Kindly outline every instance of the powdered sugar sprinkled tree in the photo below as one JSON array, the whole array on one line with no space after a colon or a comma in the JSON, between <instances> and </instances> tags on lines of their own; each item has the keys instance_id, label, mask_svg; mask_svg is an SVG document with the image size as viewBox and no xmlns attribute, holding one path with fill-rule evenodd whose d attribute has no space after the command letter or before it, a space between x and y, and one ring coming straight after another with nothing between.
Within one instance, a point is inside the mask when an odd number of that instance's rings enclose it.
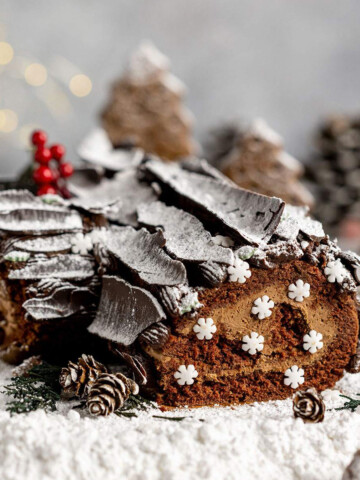
<instances>
[{"instance_id":1,"label":"powdered sugar sprinkled tree","mask_svg":"<svg viewBox=\"0 0 360 480\"><path fill-rule=\"evenodd\" d=\"M194 154L195 146L191 133L193 121L192 115L184 106L182 102L185 91L185 87L181 81L169 72L170 62L154 45L145 41L131 57L124 75L114 84L111 97L109 103L102 114L102 122L114 147L133 145L143 148L147 152L156 154L164 159L172 160Z\"/></svg>"}]
</instances>

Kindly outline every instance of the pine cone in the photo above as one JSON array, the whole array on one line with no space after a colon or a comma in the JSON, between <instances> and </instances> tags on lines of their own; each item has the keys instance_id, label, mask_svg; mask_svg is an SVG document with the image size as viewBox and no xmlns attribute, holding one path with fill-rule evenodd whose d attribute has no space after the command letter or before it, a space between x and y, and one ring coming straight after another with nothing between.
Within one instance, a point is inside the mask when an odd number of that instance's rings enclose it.
<instances>
[{"instance_id":1,"label":"pine cone","mask_svg":"<svg viewBox=\"0 0 360 480\"><path fill-rule=\"evenodd\" d=\"M104 365L96 361L93 356L84 354L78 359L78 363L69 362L67 367L62 369L59 380L61 386L66 394L71 394L83 398L87 396L89 389L99 376L99 375L108 371Z\"/></svg>"},{"instance_id":2,"label":"pine cone","mask_svg":"<svg viewBox=\"0 0 360 480\"><path fill-rule=\"evenodd\" d=\"M313 387L304 391L299 391L295 393L293 400L293 409L295 417L302 418L304 422L311 423L318 423L323 421L325 412L325 406L322 398Z\"/></svg>"},{"instance_id":3,"label":"pine cone","mask_svg":"<svg viewBox=\"0 0 360 480\"><path fill-rule=\"evenodd\" d=\"M87 402L87 406L90 413L95 416L106 416L114 412L123 406L130 394L136 395L139 391L138 385L132 380L120 373L113 374L109 373L105 373L100 375L89 391Z\"/></svg>"}]
</instances>

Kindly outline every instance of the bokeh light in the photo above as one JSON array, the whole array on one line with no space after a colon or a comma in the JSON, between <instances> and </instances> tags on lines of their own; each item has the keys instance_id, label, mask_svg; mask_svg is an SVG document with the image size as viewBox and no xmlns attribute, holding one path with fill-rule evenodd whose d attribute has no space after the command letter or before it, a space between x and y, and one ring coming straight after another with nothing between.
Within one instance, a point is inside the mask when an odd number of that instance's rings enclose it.
<instances>
[{"instance_id":1,"label":"bokeh light","mask_svg":"<svg viewBox=\"0 0 360 480\"><path fill-rule=\"evenodd\" d=\"M33 63L28 66L27 67L25 71L25 79L27 83L33 86L41 86L46 82L47 78L47 71L45 67L41 64L37 63Z\"/></svg>"},{"instance_id":2,"label":"bokeh light","mask_svg":"<svg viewBox=\"0 0 360 480\"><path fill-rule=\"evenodd\" d=\"M0 110L0 132L7 133L9 133L13 131L17 128L18 123L18 119L17 114L13 111L9 109L4 109Z\"/></svg>"},{"instance_id":3,"label":"bokeh light","mask_svg":"<svg viewBox=\"0 0 360 480\"><path fill-rule=\"evenodd\" d=\"M5 65L11 62L12 58L13 60L14 52L12 47L9 43L5 42L0 42L0 65Z\"/></svg>"},{"instance_id":4,"label":"bokeh light","mask_svg":"<svg viewBox=\"0 0 360 480\"><path fill-rule=\"evenodd\" d=\"M92 88L92 83L89 77L83 74L77 74L72 77L69 83L69 87L71 92L76 96L80 97L84 97L86 96L91 92Z\"/></svg>"}]
</instances>

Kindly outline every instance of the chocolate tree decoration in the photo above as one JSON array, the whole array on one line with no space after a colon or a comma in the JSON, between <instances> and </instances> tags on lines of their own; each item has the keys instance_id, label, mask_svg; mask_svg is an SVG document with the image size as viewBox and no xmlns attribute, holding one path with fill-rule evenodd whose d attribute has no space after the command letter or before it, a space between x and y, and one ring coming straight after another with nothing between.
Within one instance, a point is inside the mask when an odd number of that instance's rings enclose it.
<instances>
[{"instance_id":1,"label":"chocolate tree decoration","mask_svg":"<svg viewBox=\"0 0 360 480\"><path fill-rule=\"evenodd\" d=\"M59 382L65 394L69 395L69 394L77 396L81 398L87 397L88 394L91 387L101 374L107 373L107 368L101 363L96 361L93 356L84 354L79 358L77 363L70 361L67 366L61 370Z\"/></svg>"},{"instance_id":2,"label":"chocolate tree decoration","mask_svg":"<svg viewBox=\"0 0 360 480\"><path fill-rule=\"evenodd\" d=\"M75 231L81 231L83 227L81 216L76 212L62 206L56 205L50 205L32 195L28 190L9 190L0 192L0 230L22 234L32 234L37 235L47 233L61 233Z\"/></svg>"},{"instance_id":3,"label":"chocolate tree decoration","mask_svg":"<svg viewBox=\"0 0 360 480\"><path fill-rule=\"evenodd\" d=\"M113 86L110 102L102 114L102 123L114 147L126 147L130 145L140 147L146 152L156 154L164 159L173 160L193 154L195 146L191 134L193 120L191 115L182 103L185 90L184 85L169 72L169 60L150 43L143 43L133 55L123 76Z\"/></svg>"},{"instance_id":4,"label":"chocolate tree decoration","mask_svg":"<svg viewBox=\"0 0 360 480\"><path fill-rule=\"evenodd\" d=\"M108 232L106 239L104 248L118 259L130 269L143 282L148 285L171 286L187 283L186 271L184 265L168 256L162 248L165 244L164 238L161 232L150 234L146 229L136 230L131 227L112 227Z\"/></svg>"},{"instance_id":5,"label":"chocolate tree decoration","mask_svg":"<svg viewBox=\"0 0 360 480\"><path fill-rule=\"evenodd\" d=\"M166 189L175 196L176 203L186 210L191 210L207 224L211 222L214 226L218 226L219 230L223 230L240 242L245 242L257 245L269 239L274 232L279 222L285 205L283 201L274 197L267 197L244 190L213 178L181 169L178 165L165 165L158 161L152 160L145 165L146 172L151 175Z\"/></svg>"},{"instance_id":6,"label":"chocolate tree decoration","mask_svg":"<svg viewBox=\"0 0 360 480\"><path fill-rule=\"evenodd\" d=\"M305 391L297 391L294 396L293 401L293 409L295 417L302 418L304 422L309 423L318 423L323 421L325 413L325 406L322 397L314 388L310 388Z\"/></svg>"},{"instance_id":7,"label":"chocolate tree decoration","mask_svg":"<svg viewBox=\"0 0 360 480\"><path fill-rule=\"evenodd\" d=\"M120 373L113 374L109 373L102 373L97 379L90 389L87 400L87 406L91 415L98 416L106 416L121 408L130 395L130 394L137 395L139 392L139 387L135 382L124 375Z\"/></svg>"},{"instance_id":8,"label":"chocolate tree decoration","mask_svg":"<svg viewBox=\"0 0 360 480\"><path fill-rule=\"evenodd\" d=\"M315 143L317 151L311 162L310 173L318 188L316 209L314 213L327 227L336 231L337 227L342 223L353 221L359 222L360 218L360 116L354 117L343 115L329 117L321 126L316 134Z\"/></svg>"},{"instance_id":9,"label":"chocolate tree decoration","mask_svg":"<svg viewBox=\"0 0 360 480\"><path fill-rule=\"evenodd\" d=\"M243 188L266 195L280 197L286 202L293 205L313 206L313 198L309 191L299 182L304 173L304 169L301 163L284 151L282 138L275 132L262 120L258 119L246 129L236 124L226 126L213 133L206 150L206 156L209 160L213 164L238 185Z\"/></svg>"},{"instance_id":10,"label":"chocolate tree decoration","mask_svg":"<svg viewBox=\"0 0 360 480\"><path fill-rule=\"evenodd\" d=\"M88 329L90 333L94 333L103 338L125 345L131 345L137 338L140 333L152 324L160 321L166 318L164 311L154 296L149 292L141 288L133 286L126 282L121 278L109 276L103 276L103 283L100 303L95 320L91 324Z\"/></svg>"}]
</instances>

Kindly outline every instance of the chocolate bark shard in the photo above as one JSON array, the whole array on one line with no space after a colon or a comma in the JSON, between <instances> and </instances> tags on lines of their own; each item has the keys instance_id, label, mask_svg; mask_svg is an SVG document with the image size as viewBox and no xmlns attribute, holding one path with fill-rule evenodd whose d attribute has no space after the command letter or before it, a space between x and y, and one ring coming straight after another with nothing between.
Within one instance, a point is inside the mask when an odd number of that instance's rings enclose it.
<instances>
[{"instance_id":1,"label":"chocolate bark shard","mask_svg":"<svg viewBox=\"0 0 360 480\"><path fill-rule=\"evenodd\" d=\"M19 239L11 246L16 249L28 252L43 253L53 253L66 251L71 249L71 238L74 236L71 234L66 234L62 235L58 235L42 237L37 237L26 239Z\"/></svg>"},{"instance_id":2,"label":"chocolate bark shard","mask_svg":"<svg viewBox=\"0 0 360 480\"><path fill-rule=\"evenodd\" d=\"M23 268L15 269L11 269L8 274L8 278L11 280L32 280L57 278L62 279L83 279L91 277L94 275L94 261L91 257L87 257L79 255L69 254L62 254L49 258L44 255L39 254L29 260Z\"/></svg>"},{"instance_id":3,"label":"chocolate bark shard","mask_svg":"<svg viewBox=\"0 0 360 480\"><path fill-rule=\"evenodd\" d=\"M104 178L99 184L89 189L81 190L77 188L77 199L73 199L72 203L77 207L88 210L100 209L109 220L120 224L137 226L136 211L137 207L143 203L150 203L156 200L158 196L151 186L138 180L136 170L131 169L120 173L111 179Z\"/></svg>"},{"instance_id":4,"label":"chocolate bark shard","mask_svg":"<svg viewBox=\"0 0 360 480\"><path fill-rule=\"evenodd\" d=\"M29 315L35 320L48 320L68 317L75 314L86 313L88 314L92 304L93 310L95 307L95 298L86 287L78 287L66 282L61 286L56 288L49 296L38 298L32 298L25 301L23 307L27 313Z\"/></svg>"},{"instance_id":5,"label":"chocolate bark shard","mask_svg":"<svg viewBox=\"0 0 360 480\"><path fill-rule=\"evenodd\" d=\"M164 164L154 159L145 164L144 168L150 175L154 177L177 197L176 199L184 209L196 209L196 215L204 219L221 225L222 229L241 242L245 242L257 245L270 239L279 222L285 205L283 201L275 197L268 197L257 194L235 187L220 180L184 170L177 165Z\"/></svg>"},{"instance_id":6,"label":"chocolate bark shard","mask_svg":"<svg viewBox=\"0 0 360 480\"><path fill-rule=\"evenodd\" d=\"M299 207L288 205L286 205L279 224L276 229L275 234L280 238L291 241L295 240L300 232L313 240L320 240L325 237L325 233L321 224L321 223L313 219L308 215L309 211L309 207Z\"/></svg>"},{"instance_id":7,"label":"chocolate bark shard","mask_svg":"<svg viewBox=\"0 0 360 480\"><path fill-rule=\"evenodd\" d=\"M127 149L114 149L105 130L100 128L97 128L91 132L83 141L78 148L78 153L81 158L88 163L103 167L107 170L115 172L133 168L140 164L144 158L144 154L143 150L137 148Z\"/></svg>"},{"instance_id":8,"label":"chocolate bark shard","mask_svg":"<svg viewBox=\"0 0 360 480\"><path fill-rule=\"evenodd\" d=\"M161 202L153 202L155 203L141 205L138 209L138 216L139 222L147 226L158 227L162 228L166 243L165 248L171 255L180 260L187 262L194 262L198 263L207 262L215 262L228 265L232 265L233 261L233 255L231 250L214 244L210 233L206 231L202 223L194 216L186 212L175 207L169 207Z\"/></svg>"},{"instance_id":9,"label":"chocolate bark shard","mask_svg":"<svg viewBox=\"0 0 360 480\"><path fill-rule=\"evenodd\" d=\"M136 230L130 227L113 227L109 230L104 242L106 250L116 257L132 271L139 276L142 282L148 285L173 286L183 284L187 281L185 266L180 262L169 257L163 249L165 240L161 232L150 234L146 229Z\"/></svg>"},{"instance_id":10,"label":"chocolate bark shard","mask_svg":"<svg viewBox=\"0 0 360 480\"><path fill-rule=\"evenodd\" d=\"M103 338L125 345L131 345L137 338L140 333L152 324L160 321L166 318L164 311L154 296L149 292L141 288L133 286L122 279L118 277L108 276L104 276L100 304L95 319L88 329L91 333L96 334Z\"/></svg>"},{"instance_id":11,"label":"chocolate bark shard","mask_svg":"<svg viewBox=\"0 0 360 480\"><path fill-rule=\"evenodd\" d=\"M23 234L31 234L38 235L46 233L51 233L75 231L81 231L83 226L81 216L77 213L63 206L46 204L39 198L34 196L29 192L25 190L11 190L9 191L0 192L0 229L9 232L15 232Z\"/></svg>"}]
</instances>

